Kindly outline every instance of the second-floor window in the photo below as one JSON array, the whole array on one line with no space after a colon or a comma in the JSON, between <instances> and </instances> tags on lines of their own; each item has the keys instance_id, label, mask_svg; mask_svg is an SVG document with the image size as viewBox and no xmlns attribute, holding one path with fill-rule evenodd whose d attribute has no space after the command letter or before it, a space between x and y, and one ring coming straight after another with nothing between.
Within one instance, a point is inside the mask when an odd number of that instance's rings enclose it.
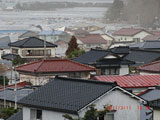
<instances>
[{"instance_id":1,"label":"second-floor window","mask_svg":"<svg viewBox=\"0 0 160 120\"><path fill-rule=\"evenodd\" d=\"M22 56L44 56L44 50L23 50L22 52ZM51 56L51 50L46 50L46 56Z\"/></svg>"},{"instance_id":2,"label":"second-floor window","mask_svg":"<svg viewBox=\"0 0 160 120\"><path fill-rule=\"evenodd\" d=\"M35 109L31 109L30 112L30 116L31 120L42 120L42 110Z\"/></svg>"}]
</instances>

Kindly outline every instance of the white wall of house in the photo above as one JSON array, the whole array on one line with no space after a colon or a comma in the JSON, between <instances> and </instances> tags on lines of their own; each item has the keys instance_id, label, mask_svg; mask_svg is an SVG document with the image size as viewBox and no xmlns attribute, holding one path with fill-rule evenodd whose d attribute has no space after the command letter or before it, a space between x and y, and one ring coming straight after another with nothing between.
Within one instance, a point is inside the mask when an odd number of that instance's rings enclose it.
<instances>
[{"instance_id":1,"label":"white wall of house","mask_svg":"<svg viewBox=\"0 0 160 120\"><path fill-rule=\"evenodd\" d=\"M141 105L139 101L137 99L133 99L131 96L127 95L121 91L117 90L116 90L114 91L113 91L103 97L97 101L92 104L95 104L97 109L100 110L104 110L104 105L113 105L114 107L118 106L116 107L120 107L124 106L127 107L131 106L131 109L121 110L117 110L114 115L114 120L140 120L140 112L137 107ZM87 108L85 109L81 112L80 111L80 116L84 116L84 115L87 110Z\"/></svg>"},{"instance_id":2,"label":"white wall of house","mask_svg":"<svg viewBox=\"0 0 160 120\"><path fill-rule=\"evenodd\" d=\"M137 35L131 36L126 36L120 35L122 36L116 35L114 37L117 42L122 41L120 42L125 41L132 41L136 38L139 38L141 42L143 38L149 35L150 35L150 33L143 31L142 32L135 34Z\"/></svg>"},{"instance_id":3,"label":"white wall of house","mask_svg":"<svg viewBox=\"0 0 160 120\"><path fill-rule=\"evenodd\" d=\"M115 90L97 100L91 104L95 104L97 109L100 110L104 110L104 105L113 105L115 108L117 105L117 109L125 106L125 109L127 106L130 107L132 108L130 109L117 110L114 114L114 120L140 120L140 110L138 110L138 106L140 106L141 105L139 100L135 99L128 95L127 95L121 91L117 90ZM43 120L65 120L63 119L65 118L61 117L67 113L56 112L52 111L42 110L42 116ZM32 120L28 117L30 117L30 109L34 109L32 108L23 107L23 120ZM80 111L79 114L79 118L80 117L84 117L85 113L85 112L89 109L85 108ZM78 116L74 115L71 115L75 118L77 118Z\"/></svg>"},{"instance_id":4,"label":"white wall of house","mask_svg":"<svg viewBox=\"0 0 160 120\"><path fill-rule=\"evenodd\" d=\"M140 71L139 74L142 75L159 75L160 73L154 73L142 71Z\"/></svg>"},{"instance_id":5,"label":"white wall of house","mask_svg":"<svg viewBox=\"0 0 160 120\"><path fill-rule=\"evenodd\" d=\"M142 39L147 36L152 34L149 33L144 31L143 31L139 33L134 36L133 38L140 38L140 42L142 42Z\"/></svg>"},{"instance_id":6,"label":"white wall of house","mask_svg":"<svg viewBox=\"0 0 160 120\"><path fill-rule=\"evenodd\" d=\"M119 75L125 75L129 74L129 69L128 65L121 65L119 72Z\"/></svg>"},{"instance_id":7,"label":"white wall of house","mask_svg":"<svg viewBox=\"0 0 160 120\"><path fill-rule=\"evenodd\" d=\"M153 120L160 120L160 110L154 110L153 113Z\"/></svg>"}]
</instances>

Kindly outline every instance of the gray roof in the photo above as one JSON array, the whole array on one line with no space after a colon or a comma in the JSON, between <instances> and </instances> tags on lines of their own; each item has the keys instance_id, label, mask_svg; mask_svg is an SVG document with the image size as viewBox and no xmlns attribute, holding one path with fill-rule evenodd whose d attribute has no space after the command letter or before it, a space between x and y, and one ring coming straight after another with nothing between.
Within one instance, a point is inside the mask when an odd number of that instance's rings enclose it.
<instances>
[{"instance_id":1,"label":"gray roof","mask_svg":"<svg viewBox=\"0 0 160 120\"><path fill-rule=\"evenodd\" d=\"M4 93L4 90L0 91L0 100L3 100L4 99L4 95L5 95L5 99L8 101L14 102L15 100L15 94L14 89L10 88L7 88ZM33 92L33 89L29 88L21 88L16 90L18 91L16 92L17 96L17 100L20 100L26 96Z\"/></svg>"},{"instance_id":2,"label":"gray roof","mask_svg":"<svg viewBox=\"0 0 160 120\"><path fill-rule=\"evenodd\" d=\"M11 61L17 58L17 57L21 57L19 55L13 54L9 53L11 54L5 54L1 56L2 59L7 60L11 60Z\"/></svg>"},{"instance_id":3,"label":"gray roof","mask_svg":"<svg viewBox=\"0 0 160 120\"><path fill-rule=\"evenodd\" d=\"M160 40L154 40L150 41L146 41L134 44L130 44L129 47L131 48L135 48L148 49L160 49Z\"/></svg>"},{"instance_id":4,"label":"gray roof","mask_svg":"<svg viewBox=\"0 0 160 120\"><path fill-rule=\"evenodd\" d=\"M136 64L133 65L136 66L137 66L145 64L152 62L156 60L159 60L160 58L160 52L149 51L145 50L138 50L134 49L136 50L132 49L134 50L130 50L130 53L124 57L124 59L135 62Z\"/></svg>"},{"instance_id":5,"label":"gray roof","mask_svg":"<svg viewBox=\"0 0 160 120\"><path fill-rule=\"evenodd\" d=\"M24 111L20 110L18 112L13 115L9 118L6 120L23 120L23 112Z\"/></svg>"},{"instance_id":6,"label":"gray roof","mask_svg":"<svg viewBox=\"0 0 160 120\"><path fill-rule=\"evenodd\" d=\"M9 36L4 36L6 37L1 37L0 40L0 48L5 49L9 49L10 47L8 45L11 41Z\"/></svg>"},{"instance_id":7,"label":"gray roof","mask_svg":"<svg viewBox=\"0 0 160 120\"><path fill-rule=\"evenodd\" d=\"M157 89L148 90L143 94L139 97L141 97L146 100L151 101L155 100L160 99L160 89L157 88Z\"/></svg>"},{"instance_id":8,"label":"gray roof","mask_svg":"<svg viewBox=\"0 0 160 120\"><path fill-rule=\"evenodd\" d=\"M56 77L56 78L45 85L41 87L37 90L31 94L24 98L19 101L19 103L25 106L38 108L56 111L68 113L77 114L77 112L90 103L104 94L111 89L116 86L116 83L102 82L91 80L86 80L70 78L66 78Z\"/></svg>"},{"instance_id":9,"label":"gray roof","mask_svg":"<svg viewBox=\"0 0 160 120\"><path fill-rule=\"evenodd\" d=\"M34 37L29 37L31 38L26 38L22 40L17 41L12 43L9 43L9 46L13 47L26 48L43 48L44 46L44 40ZM57 45L47 42L46 43L46 47L57 47Z\"/></svg>"},{"instance_id":10,"label":"gray roof","mask_svg":"<svg viewBox=\"0 0 160 120\"><path fill-rule=\"evenodd\" d=\"M106 54L107 56L109 52L106 50L99 50L91 49L91 50L78 57L74 59L74 61L84 64L92 64L96 62L98 60L106 56Z\"/></svg>"}]
</instances>

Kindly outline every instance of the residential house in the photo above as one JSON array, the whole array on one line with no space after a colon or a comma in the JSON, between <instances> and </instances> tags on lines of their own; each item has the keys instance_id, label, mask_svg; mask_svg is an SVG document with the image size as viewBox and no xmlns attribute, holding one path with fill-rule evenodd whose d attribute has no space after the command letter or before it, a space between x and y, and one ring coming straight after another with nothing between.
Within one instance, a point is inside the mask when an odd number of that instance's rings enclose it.
<instances>
[{"instance_id":1,"label":"residential house","mask_svg":"<svg viewBox=\"0 0 160 120\"><path fill-rule=\"evenodd\" d=\"M43 60L26 64L16 67L16 70L19 74L21 83L23 81L31 82L34 85L42 85L48 82L49 80L49 78L53 78L57 75L66 76L66 77L83 78L90 78L90 72L94 72L95 70L95 68L85 65L65 59L59 59L55 60Z\"/></svg>"},{"instance_id":2,"label":"residential house","mask_svg":"<svg viewBox=\"0 0 160 120\"><path fill-rule=\"evenodd\" d=\"M10 48L8 45L11 41L9 36L2 36L4 37L0 37L0 59L2 55L6 54L11 53Z\"/></svg>"},{"instance_id":3,"label":"residential house","mask_svg":"<svg viewBox=\"0 0 160 120\"><path fill-rule=\"evenodd\" d=\"M155 75L153 74L157 75L155 74L160 74L160 61L154 61L156 62L152 62L141 66L137 66L136 68L137 72L141 75Z\"/></svg>"},{"instance_id":4,"label":"residential house","mask_svg":"<svg viewBox=\"0 0 160 120\"><path fill-rule=\"evenodd\" d=\"M79 118L84 117L84 116L88 109L88 106L94 104L97 109L100 110L104 110L104 106L114 106L114 108L112 108L111 112L106 112L106 114L100 118L98 119L103 120L109 119L112 120L140 120L140 110L136 109L140 106L146 103L146 101L135 95L118 86L116 86L116 83L104 82L90 80L74 79L68 78L57 77L53 80L52 80L48 83L26 97L20 100L18 103L23 105L23 114L22 112L23 119L21 120L32 120L36 119L49 120L53 120L53 118L56 120L64 120L64 119L63 115L68 114L75 118ZM122 110L118 109L119 106L125 106L127 107ZM117 105L117 110L116 108ZM14 119L9 119L12 120Z\"/></svg>"},{"instance_id":5,"label":"residential house","mask_svg":"<svg viewBox=\"0 0 160 120\"><path fill-rule=\"evenodd\" d=\"M107 42L108 41L104 39L101 35L97 34L88 34L86 35L76 36L77 40L77 42L80 48L86 50L87 51L91 49L92 48L105 48L106 49L109 45L109 41Z\"/></svg>"},{"instance_id":6,"label":"residential house","mask_svg":"<svg viewBox=\"0 0 160 120\"><path fill-rule=\"evenodd\" d=\"M131 44L127 45L131 48L136 48L148 50L159 51L160 51L160 40L148 40L143 42ZM160 38L160 37L159 36L159 38Z\"/></svg>"},{"instance_id":7,"label":"residential house","mask_svg":"<svg viewBox=\"0 0 160 120\"><path fill-rule=\"evenodd\" d=\"M23 35L18 36L18 40L22 40L26 38L34 37L38 37L38 33L33 31L28 31L22 34Z\"/></svg>"},{"instance_id":8,"label":"residential house","mask_svg":"<svg viewBox=\"0 0 160 120\"><path fill-rule=\"evenodd\" d=\"M37 89L36 87L26 86L22 88L17 88L15 93L15 88L6 88L4 93L4 90L1 90L0 93L0 109L4 108L4 97L6 101L6 107L15 107L15 105L16 105L17 108L22 108L22 107L20 104L15 104L15 101L16 98L16 102L20 100L26 96L27 96L31 93L36 89Z\"/></svg>"},{"instance_id":9,"label":"residential house","mask_svg":"<svg viewBox=\"0 0 160 120\"><path fill-rule=\"evenodd\" d=\"M130 49L129 54L128 54L123 58L130 61L134 61L132 62L136 63L131 66L134 67L142 65L153 62L154 61L156 61L160 59L160 52L158 51L145 50L135 49Z\"/></svg>"},{"instance_id":10,"label":"residential house","mask_svg":"<svg viewBox=\"0 0 160 120\"><path fill-rule=\"evenodd\" d=\"M129 74L129 66L134 63L128 60L123 59L125 56L129 54L129 48L127 47L119 47L121 48L117 48L106 50L100 50L92 49L89 51L78 57L73 60L75 61L84 64L90 65L95 67L97 70L97 75L125 75Z\"/></svg>"},{"instance_id":11,"label":"residential house","mask_svg":"<svg viewBox=\"0 0 160 120\"><path fill-rule=\"evenodd\" d=\"M152 119L155 120L159 120L160 116L160 105L159 107L160 103L159 101L160 97L160 87L158 86L151 88L143 92L138 95L139 96L144 99L150 102L149 103L149 104L151 108L152 108L150 112L147 113L152 113Z\"/></svg>"},{"instance_id":12,"label":"residential house","mask_svg":"<svg viewBox=\"0 0 160 120\"><path fill-rule=\"evenodd\" d=\"M160 75L133 75L129 76L95 76L92 78L99 81L108 82L117 82L117 83L120 87L124 88L137 95L138 94L145 91L146 90L151 87L156 87L154 86L160 85Z\"/></svg>"},{"instance_id":13,"label":"residential house","mask_svg":"<svg viewBox=\"0 0 160 120\"><path fill-rule=\"evenodd\" d=\"M150 101L150 105L153 109L153 120L159 120L160 116L160 99L156 100Z\"/></svg>"},{"instance_id":14,"label":"residential house","mask_svg":"<svg viewBox=\"0 0 160 120\"><path fill-rule=\"evenodd\" d=\"M153 41L160 40L160 35L149 35L145 37L141 40L146 41Z\"/></svg>"},{"instance_id":15,"label":"residential house","mask_svg":"<svg viewBox=\"0 0 160 120\"><path fill-rule=\"evenodd\" d=\"M65 55L67 48L68 50L68 42L60 40L56 41L55 44L59 47L56 47L56 57L66 57L66 53Z\"/></svg>"},{"instance_id":16,"label":"residential house","mask_svg":"<svg viewBox=\"0 0 160 120\"><path fill-rule=\"evenodd\" d=\"M57 45L47 42L46 42L43 40L35 37L31 37L29 38L28 38L18 41L10 43L9 44L9 45L11 48L13 54L18 54L21 58L28 59L35 59L44 58L44 56L49 57L55 57L55 47L57 47ZM46 50L45 48L46 45Z\"/></svg>"},{"instance_id":17,"label":"residential house","mask_svg":"<svg viewBox=\"0 0 160 120\"><path fill-rule=\"evenodd\" d=\"M123 28L119 30L114 32L112 35L114 36L115 40L116 41L120 42L124 41L128 41L141 42L143 38L149 35L150 35L152 34L143 29L131 28Z\"/></svg>"},{"instance_id":18,"label":"residential house","mask_svg":"<svg viewBox=\"0 0 160 120\"><path fill-rule=\"evenodd\" d=\"M71 38L71 35L63 31L51 30L53 31L43 31L39 33L38 34L39 38L45 40L49 42L54 43L60 40L66 41L69 42Z\"/></svg>"}]
</instances>

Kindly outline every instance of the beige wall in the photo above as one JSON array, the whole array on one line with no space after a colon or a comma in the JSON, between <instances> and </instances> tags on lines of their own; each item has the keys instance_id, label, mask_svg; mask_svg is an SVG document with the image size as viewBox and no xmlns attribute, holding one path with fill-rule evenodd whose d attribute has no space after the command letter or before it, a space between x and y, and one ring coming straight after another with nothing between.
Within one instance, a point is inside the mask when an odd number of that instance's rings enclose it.
<instances>
[{"instance_id":1,"label":"beige wall","mask_svg":"<svg viewBox=\"0 0 160 120\"><path fill-rule=\"evenodd\" d=\"M153 120L160 120L160 110L154 110L153 113Z\"/></svg>"},{"instance_id":2,"label":"beige wall","mask_svg":"<svg viewBox=\"0 0 160 120\"><path fill-rule=\"evenodd\" d=\"M18 53L21 57L22 58L42 58L45 56L23 56L22 53L23 50L44 50L44 48L21 48L13 47L10 49L15 48L13 49L18 49ZM51 56L49 57L55 57L55 48L46 48L46 50L51 50Z\"/></svg>"}]
</instances>

